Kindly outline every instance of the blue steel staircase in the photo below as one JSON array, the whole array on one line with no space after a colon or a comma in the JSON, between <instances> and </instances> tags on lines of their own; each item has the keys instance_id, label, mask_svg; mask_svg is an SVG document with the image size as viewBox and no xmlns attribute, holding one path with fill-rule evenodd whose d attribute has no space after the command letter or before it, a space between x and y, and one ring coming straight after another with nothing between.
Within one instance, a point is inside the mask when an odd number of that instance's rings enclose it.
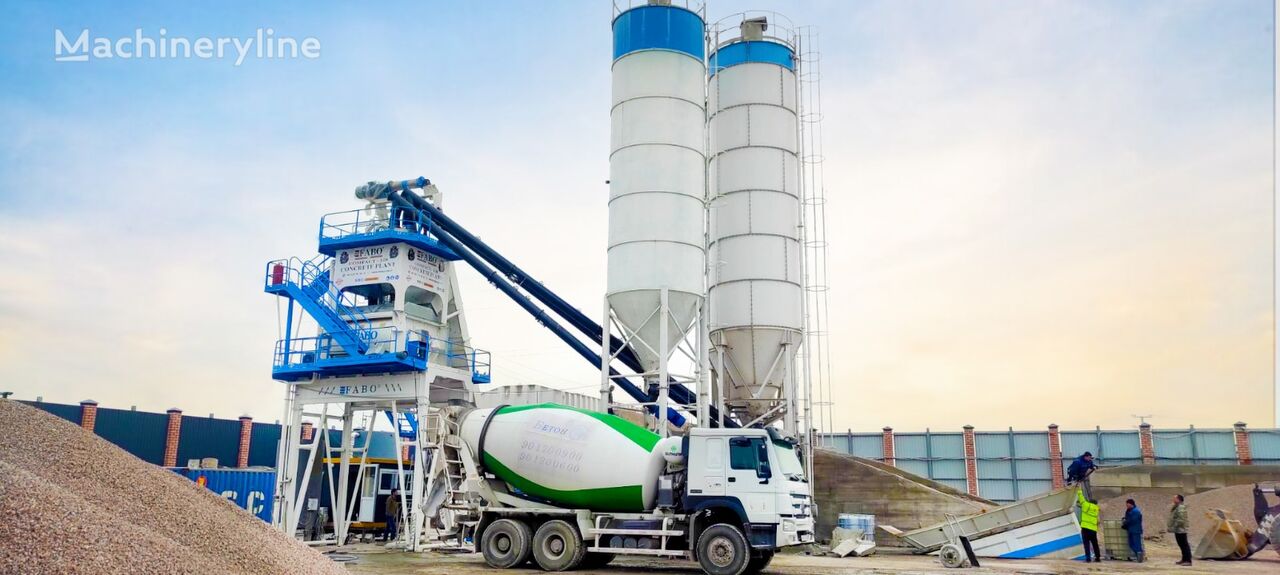
<instances>
[{"instance_id":1,"label":"blue steel staircase","mask_svg":"<svg viewBox=\"0 0 1280 575\"><path fill-rule=\"evenodd\" d=\"M286 260L278 260L268 263L268 274L265 292L277 295L284 295L299 303L308 314L313 317L324 333L333 339L350 356L362 355L368 351L368 343L364 336L372 327L368 317L356 308L353 301L330 282L329 265L331 258L323 255L304 261L297 257Z\"/></svg>"}]
</instances>

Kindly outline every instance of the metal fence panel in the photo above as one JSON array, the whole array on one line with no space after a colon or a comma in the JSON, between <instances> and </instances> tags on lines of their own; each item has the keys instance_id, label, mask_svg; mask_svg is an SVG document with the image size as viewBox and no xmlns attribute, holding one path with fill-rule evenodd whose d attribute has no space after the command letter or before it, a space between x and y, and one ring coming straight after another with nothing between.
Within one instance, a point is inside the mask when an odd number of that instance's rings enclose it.
<instances>
[{"instance_id":1,"label":"metal fence panel","mask_svg":"<svg viewBox=\"0 0 1280 575\"><path fill-rule=\"evenodd\" d=\"M281 436L281 425L254 423L251 432L249 459L249 466L258 466L275 467L277 454L278 443Z\"/></svg>"},{"instance_id":2,"label":"metal fence panel","mask_svg":"<svg viewBox=\"0 0 1280 575\"><path fill-rule=\"evenodd\" d=\"M1052 463L1047 459L1025 459L1019 458L1014 462L1016 477L1020 480L1051 480Z\"/></svg>"},{"instance_id":3,"label":"metal fence panel","mask_svg":"<svg viewBox=\"0 0 1280 575\"><path fill-rule=\"evenodd\" d=\"M25 401L20 402L32 406L79 425L81 416L81 405L73 405L43 402Z\"/></svg>"},{"instance_id":4,"label":"metal fence panel","mask_svg":"<svg viewBox=\"0 0 1280 575\"><path fill-rule=\"evenodd\" d=\"M1122 464L1121 460L1134 460L1141 462L1142 455L1138 431L1102 431L1100 449L1094 454L1103 459L1103 464L1112 465Z\"/></svg>"},{"instance_id":5,"label":"metal fence panel","mask_svg":"<svg viewBox=\"0 0 1280 575\"><path fill-rule=\"evenodd\" d=\"M1195 459L1195 447L1192 440L1193 434L1189 431L1162 431L1152 431L1152 437L1155 456L1158 460L1185 460L1189 463Z\"/></svg>"},{"instance_id":6,"label":"metal fence panel","mask_svg":"<svg viewBox=\"0 0 1280 575\"><path fill-rule=\"evenodd\" d=\"M237 461L241 425L239 421L201 417L183 416L181 421L177 461L178 465L185 465L189 460L210 457L216 458L220 466L234 467Z\"/></svg>"},{"instance_id":7,"label":"metal fence panel","mask_svg":"<svg viewBox=\"0 0 1280 575\"><path fill-rule=\"evenodd\" d=\"M145 461L158 465L163 464L165 442L168 425L168 415L163 414L113 409L98 407L94 433Z\"/></svg>"},{"instance_id":8,"label":"metal fence panel","mask_svg":"<svg viewBox=\"0 0 1280 575\"><path fill-rule=\"evenodd\" d=\"M939 481L948 480L955 480L966 481L966 473L964 460L934 460L933 465L934 479Z\"/></svg>"},{"instance_id":9,"label":"metal fence panel","mask_svg":"<svg viewBox=\"0 0 1280 575\"><path fill-rule=\"evenodd\" d=\"M1053 484L1051 480L1020 480L1017 482L1019 499L1023 499L1051 491L1053 488Z\"/></svg>"},{"instance_id":10,"label":"metal fence panel","mask_svg":"<svg viewBox=\"0 0 1280 575\"><path fill-rule=\"evenodd\" d=\"M927 443L927 436L922 433L911 433L907 434L898 434L894 436L894 444L895 458L900 460L904 459L915 460L926 460L929 456L929 451Z\"/></svg>"},{"instance_id":11,"label":"metal fence panel","mask_svg":"<svg viewBox=\"0 0 1280 575\"><path fill-rule=\"evenodd\" d=\"M1013 464L1012 460L987 460L979 459L977 462L977 473L979 479L994 479L999 480L1014 479L1013 470Z\"/></svg>"},{"instance_id":12,"label":"metal fence panel","mask_svg":"<svg viewBox=\"0 0 1280 575\"><path fill-rule=\"evenodd\" d=\"M1250 445L1250 450L1253 460L1259 463L1280 463L1280 430L1250 430L1248 433Z\"/></svg>"},{"instance_id":13,"label":"metal fence panel","mask_svg":"<svg viewBox=\"0 0 1280 575\"><path fill-rule=\"evenodd\" d=\"M980 479L978 483L979 496L997 502L1010 502L1018 499L1014 487L1014 482L1011 480L997 479Z\"/></svg>"},{"instance_id":14,"label":"metal fence panel","mask_svg":"<svg viewBox=\"0 0 1280 575\"><path fill-rule=\"evenodd\" d=\"M963 434L959 433L936 433L931 435L931 448L932 456L935 460L940 459L964 459L964 449Z\"/></svg>"},{"instance_id":15,"label":"metal fence panel","mask_svg":"<svg viewBox=\"0 0 1280 575\"><path fill-rule=\"evenodd\" d=\"M1014 437L1014 449L1018 458L1028 458L1049 459L1048 432L1015 432Z\"/></svg>"},{"instance_id":16,"label":"metal fence panel","mask_svg":"<svg viewBox=\"0 0 1280 575\"><path fill-rule=\"evenodd\" d=\"M1060 436L1063 459L1069 461L1087 451L1096 455L1100 452L1097 432L1092 431L1074 431L1070 432L1061 432Z\"/></svg>"},{"instance_id":17,"label":"metal fence panel","mask_svg":"<svg viewBox=\"0 0 1280 575\"><path fill-rule=\"evenodd\" d=\"M1010 441L1011 437L1009 433L975 432L975 447L976 454L979 459L996 459L1007 458L1011 456L1010 449L1011 446Z\"/></svg>"},{"instance_id":18,"label":"metal fence panel","mask_svg":"<svg viewBox=\"0 0 1280 575\"><path fill-rule=\"evenodd\" d=\"M853 434L850 440L850 454L860 457L881 460L883 457L883 438L882 434Z\"/></svg>"},{"instance_id":19,"label":"metal fence panel","mask_svg":"<svg viewBox=\"0 0 1280 575\"><path fill-rule=\"evenodd\" d=\"M1216 430L1212 431L1196 431L1194 438L1199 463L1236 465L1238 461L1235 447L1234 432L1230 430Z\"/></svg>"},{"instance_id":20,"label":"metal fence panel","mask_svg":"<svg viewBox=\"0 0 1280 575\"><path fill-rule=\"evenodd\" d=\"M896 467L910 473L931 479L930 474L930 467L927 461L919 460L910 460L896 459Z\"/></svg>"},{"instance_id":21,"label":"metal fence panel","mask_svg":"<svg viewBox=\"0 0 1280 575\"><path fill-rule=\"evenodd\" d=\"M967 479L937 479L936 481L963 493L967 493Z\"/></svg>"}]
</instances>

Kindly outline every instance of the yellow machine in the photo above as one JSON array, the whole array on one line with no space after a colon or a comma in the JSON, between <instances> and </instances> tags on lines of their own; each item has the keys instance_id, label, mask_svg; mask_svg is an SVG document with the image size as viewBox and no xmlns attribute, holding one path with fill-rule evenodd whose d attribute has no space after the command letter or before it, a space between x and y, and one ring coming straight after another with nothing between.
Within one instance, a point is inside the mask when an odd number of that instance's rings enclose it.
<instances>
[{"instance_id":1,"label":"yellow machine","mask_svg":"<svg viewBox=\"0 0 1280 575\"><path fill-rule=\"evenodd\" d=\"M1249 556L1249 542L1253 535L1252 531L1245 528L1239 520L1229 518L1229 513L1219 508L1206 512L1206 516L1216 521L1214 525L1202 538L1196 548L1195 556L1204 559L1243 559Z\"/></svg>"}]
</instances>

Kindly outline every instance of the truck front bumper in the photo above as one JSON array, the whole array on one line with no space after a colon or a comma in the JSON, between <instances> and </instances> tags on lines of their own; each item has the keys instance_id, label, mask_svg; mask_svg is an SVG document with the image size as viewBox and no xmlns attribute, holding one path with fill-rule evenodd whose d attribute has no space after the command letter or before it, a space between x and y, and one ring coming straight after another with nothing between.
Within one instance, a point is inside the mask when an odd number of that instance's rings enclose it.
<instances>
[{"instance_id":1,"label":"truck front bumper","mask_svg":"<svg viewBox=\"0 0 1280 575\"><path fill-rule=\"evenodd\" d=\"M777 525L776 538L777 547L783 547L804 544L809 544L815 542L815 528L813 516L798 518L785 518Z\"/></svg>"}]
</instances>

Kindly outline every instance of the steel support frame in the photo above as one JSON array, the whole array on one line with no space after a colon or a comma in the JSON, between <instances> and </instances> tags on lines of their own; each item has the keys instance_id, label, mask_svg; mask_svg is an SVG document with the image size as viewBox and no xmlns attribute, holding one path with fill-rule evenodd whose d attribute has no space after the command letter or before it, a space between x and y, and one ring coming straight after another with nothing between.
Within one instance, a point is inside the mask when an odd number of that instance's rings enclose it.
<instances>
[{"instance_id":1,"label":"steel support frame","mask_svg":"<svg viewBox=\"0 0 1280 575\"><path fill-rule=\"evenodd\" d=\"M366 376L357 379L370 382L365 387L375 390L366 394L334 392L335 388L352 386L327 379L289 385L282 431L283 435L277 457L276 509L273 513L273 526L291 536L296 533L305 503L305 492L300 492L310 481L311 471L322 447L327 453L338 452L339 466L335 485L333 474L329 474L330 499L334 508L331 512L337 544L344 544L349 531L356 498L351 496L352 476L350 466L355 463L354 420L358 412L370 412L370 422L376 419L378 411L391 410L397 424L395 429L397 468L402 504L403 525L413 529L401 529L401 537L409 540L402 545L405 549L417 551L422 549L421 534L426 521L421 508L427 486L426 454L433 449L424 438L426 432L424 421L431 408L430 397L431 384L421 373L381 376ZM403 464L400 458L403 442L398 429L399 417L411 408L418 414L417 442L418 454L414 461L411 486L404 486ZM302 445L300 433L305 407L323 405L313 441ZM342 444L336 451L329 445L328 420L338 418L328 413L334 404L342 407ZM307 467L299 478L298 461L300 453L307 453ZM355 478L359 483L366 457L360 456L362 467ZM436 370L453 371L444 366L432 366Z\"/></svg>"},{"instance_id":2,"label":"steel support frame","mask_svg":"<svg viewBox=\"0 0 1280 575\"><path fill-rule=\"evenodd\" d=\"M693 409L700 425L706 424L710 407L706 400L707 375L704 368L707 362L705 344L693 344L694 350L682 349L682 345L689 347L689 335L696 331L699 343L705 340L706 319L705 296L699 298L695 306L694 321L682 326L670 309L668 288L660 288L659 293L659 304L640 325L631 330L618 321L607 296L604 300L603 336L601 340L600 385L601 410L607 412L613 405L611 400L612 386L610 370L611 362L620 352L613 352L610 348L611 336L615 327L622 336L619 350L632 346L641 346L659 358L658 369L637 374L645 379L646 385L656 377L659 394L653 404L657 406L657 431L661 437L669 436L669 424L665 415L671 409L670 386L673 380L677 383L694 383L698 391L695 396L698 400ZM693 361L695 371L694 375L670 374L669 356L677 350ZM639 331L654 321L658 321L659 337L656 348L638 337ZM661 351L671 348L670 343L676 337L677 345L668 354ZM677 324L677 333L670 333L670 323Z\"/></svg>"}]
</instances>

